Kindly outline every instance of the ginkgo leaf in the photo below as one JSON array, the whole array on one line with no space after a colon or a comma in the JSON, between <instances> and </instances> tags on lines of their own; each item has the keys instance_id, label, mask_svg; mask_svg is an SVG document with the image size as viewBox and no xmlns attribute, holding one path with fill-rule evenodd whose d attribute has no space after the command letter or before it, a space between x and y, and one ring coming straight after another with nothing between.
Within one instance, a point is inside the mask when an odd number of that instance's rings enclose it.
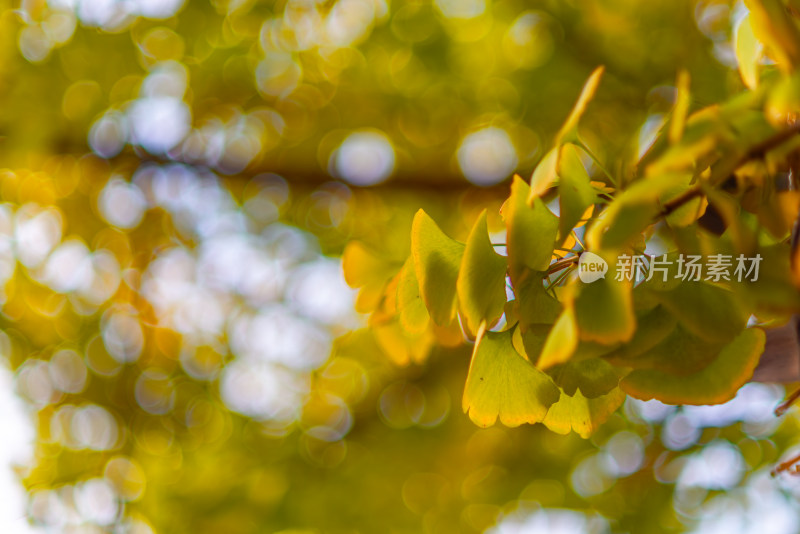
<instances>
[{"instance_id":1,"label":"ginkgo leaf","mask_svg":"<svg viewBox=\"0 0 800 534\"><path fill-rule=\"evenodd\" d=\"M606 356L622 365L632 365L627 360L634 359L644 354L660 343L673 332L677 324L677 320L674 315L659 305L637 316L637 327L632 339Z\"/></svg>"},{"instance_id":2,"label":"ginkgo leaf","mask_svg":"<svg viewBox=\"0 0 800 534\"><path fill-rule=\"evenodd\" d=\"M733 292L722 287L704 282L685 281L671 291L659 292L657 295L663 306L680 321L681 325L687 330L702 339L715 342L726 342L735 336L745 327L748 315L741 305Z\"/></svg>"},{"instance_id":3,"label":"ginkgo leaf","mask_svg":"<svg viewBox=\"0 0 800 534\"><path fill-rule=\"evenodd\" d=\"M738 390L750 379L764 349L765 337L763 330L756 328L748 328L743 331L727 345L722 350L717 358L701 371L687 376L681 376L654 370L634 370L621 381L621 388L630 395L641 400L655 399L670 404L690 404L694 405L723 403L733 398Z\"/></svg>"},{"instance_id":4,"label":"ginkgo leaf","mask_svg":"<svg viewBox=\"0 0 800 534\"><path fill-rule=\"evenodd\" d=\"M463 409L475 424L484 427L492 426L498 418L502 424L512 427L527 423L535 423L543 420L549 407L559 399L559 390L550 377L533 366L516 351L512 343L512 332L506 331L497 333L486 332L482 329L475 344L462 402Z\"/></svg>"},{"instance_id":5,"label":"ginkgo leaf","mask_svg":"<svg viewBox=\"0 0 800 534\"><path fill-rule=\"evenodd\" d=\"M690 80L689 73L682 69L679 73L677 83L677 93L670 120L668 135L669 142L673 144L678 142L682 136L690 103L690 97L689 88Z\"/></svg>"},{"instance_id":6,"label":"ginkgo leaf","mask_svg":"<svg viewBox=\"0 0 800 534\"><path fill-rule=\"evenodd\" d=\"M566 142L578 141L577 132L578 123L584 113L589 103L594 96L601 79L604 72L604 67L600 66L593 71L585 83L579 97L570 114L556 136L556 146Z\"/></svg>"},{"instance_id":7,"label":"ginkgo leaf","mask_svg":"<svg viewBox=\"0 0 800 534\"><path fill-rule=\"evenodd\" d=\"M705 196L699 195L694 198L686 202L674 209L664 217L665 220L669 226L674 228L687 226L698 220L701 216L705 214L708 202ZM684 175L676 175L674 179L674 184L666 187L659 196L659 202L661 206L666 206L672 200L686 194L689 189L693 187L691 174Z\"/></svg>"},{"instance_id":8,"label":"ginkgo leaf","mask_svg":"<svg viewBox=\"0 0 800 534\"><path fill-rule=\"evenodd\" d=\"M577 347L578 341L578 333L573 311L571 307L566 307L551 329L540 355L536 363L538 368L544 370L558 364L564 363L570 358Z\"/></svg>"},{"instance_id":9,"label":"ginkgo leaf","mask_svg":"<svg viewBox=\"0 0 800 534\"><path fill-rule=\"evenodd\" d=\"M554 186L557 178L557 168L559 156L559 148L557 147L547 152L534 170L531 179L530 190L526 198L529 204L533 204L535 199L539 198L547 192L550 188Z\"/></svg>"},{"instance_id":10,"label":"ginkgo leaf","mask_svg":"<svg viewBox=\"0 0 800 534\"><path fill-rule=\"evenodd\" d=\"M705 368L716 358L724 346L724 342L709 341L696 336L679 324L670 331L668 335L648 349L633 357L622 359L613 354L608 356L608 360L615 364L636 369L653 369L677 375L685 375L695 373Z\"/></svg>"},{"instance_id":11,"label":"ginkgo leaf","mask_svg":"<svg viewBox=\"0 0 800 534\"><path fill-rule=\"evenodd\" d=\"M658 199L660 190L661 181L651 180L640 180L615 198L587 230L586 235L586 243L588 248L593 250L622 248L638 238L645 229L653 223L660 210Z\"/></svg>"},{"instance_id":12,"label":"ginkgo leaf","mask_svg":"<svg viewBox=\"0 0 800 534\"><path fill-rule=\"evenodd\" d=\"M560 209L559 224L560 232L559 239L563 241L581 219L588 208L596 202L597 195L591 184L591 180L581 160L577 146L567 143L561 149L561 155L558 162L559 190L559 201Z\"/></svg>"},{"instance_id":13,"label":"ginkgo leaf","mask_svg":"<svg viewBox=\"0 0 800 534\"><path fill-rule=\"evenodd\" d=\"M420 294L419 284L414 266L413 259L410 257L406 262L400 272L397 289L397 308L399 312L400 322L403 327L410 333L421 333L429 326L430 316Z\"/></svg>"},{"instance_id":14,"label":"ginkgo leaf","mask_svg":"<svg viewBox=\"0 0 800 534\"><path fill-rule=\"evenodd\" d=\"M429 330L419 334L412 335L405 331L396 320L385 324L372 327L376 341L382 350L396 365L403 366L413 362L419 364L426 360L435 343L435 338Z\"/></svg>"},{"instance_id":15,"label":"ginkgo leaf","mask_svg":"<svg viewBox=\"0 0 800 534\"><path fill-rule=\"evenodd\" d=\"M766 46L771 56L785 72L792 72L800 63L800 33L791 15L780 0L745 0L745 4L750 12L750 22L754 36Z\"/></svg>"},{"instance_id":16,"label":"ginkgo leaf","mask_svg":"<svg viewBox=\"0 0 800 534\"><path fill-rule=\"evenodd\" d=\"M517 350L531 362L536 364L544 347L549 333L551 329L551 325L539 324L530 324L525 330L521 327L516 329L514 339L516 347L520 346L517 342L517 335L521 341L522 350Z\"/></svg>"},{"instance_id":17,"label":"ginkgo leaf","mask_svg":"<svg viewBox=\"0 0 800 534\"><path fill-rule=\"evenodd\" d=\"M625 342L631 340L636 328L636 319L633 306L632 289L632 282L625 280L615 280L617 258L610 255L604 255L608 265L608 272L605 277L588 284L581 283L574 301L575 318L581 340L594 341L608 345L619 342Z\"/></svg>"},{"instance_id":18,"label":"ginkgo leaf","mask_svg":"<svg viewBox=\"0 0 800 534\"><path fill-rule=\"evenodd\" d=\"M514 303L514 309L524 331L530 324L543 324L552 325L561 313L562 307L561 303L546 291L543 284L543 274L533 272L522 280L517 281L514 285L515 298Z\"/></svg>"},{"instance_id":19,"label":"ginkgo leaf","mask_svg":"<svg viewBox=\"0 0 800 534\"><path fill-rule=\"evenodd\" d=\"M417 278L420 285L420 293L433 321L440 325L449 325L456 313L456 286L465 245L446 236L432 219L420 209L415 216L412 225L411 249Z\"/></svg>"},{"instance_id":20,"label":"ginkgo leaf","mask_svg":"<svg viewBox=\"0 0 800 534\"><path fill-rule=\"evenodd\" d=\"M578 361L572 360L551 370L549 373L557 384L567 395L572 396L579 390L586 398L595 398L606 394L619 385L621 375L619 370L602 358L595 357Z\"/></svg>"},{"instance_id":21,"label":"ginkgo leaf","mask_svg":"<svg viewBox=\"0 0 800 534\"><path fill-rule=\"evenodd\" d=\"M345 247L342 257L342 263L345 280L350 287L360 288L356 303L356 309L360 312L370 312L378 306L383 296L384 290L387 283L397 271L397 265L381 257L378 253L374 252L358 241L352 241Z\"/></svg>"},{"instance_id":22,"label":"ginkgo leaf","mask_svg":"<svg viewBox=\"0 0 800 534\"><path fill-rule=\"evenodd\" d=\"M758 65L763 53L763 47L760 42L755 38L749 14L741 19L735 30L735 54L737 59L739 72L745 85L751 89L756 89L759 81L758 72Z\"/></svg>"},{"instance_id":23,"label":"ginkgo leaf","mask_svg":"<svg viewBox=\"0 0 800 534\"><path fill-rule=\"evenodd\" d=\"M465 319L470 332L476 333L481 323L485 321L488 326L493 326L502 314L506 302L505 279L507 266L506 259L495 252L489 238L485 210L481 214L473 227L466 244L457 281L457 292L460 309Z\"/></svg>"},{"instance_id":24,"label":"ginkgo leaf","mask_svg":"<svg viewBox=\"0 0 800 534\"><path fill-rule=\"evenodd\" d=\"M504 206L502 215L506 225L507 233L507 248L509 268L509 274L514 282L518 281L525 269L537 271L545 271L550 264L558 230L558 219L544 204L539 198L535 198L530 206L527 201L530 193L530 187L519 177L515 175L511 190L511 194Z\"/></svg>"},{"instance_id":25,"label":"ginkgo leaf","mask_svg":"<svg viewBox=\"0 0 800 534\"><path fill-rule=\"evenodd\" d=\"M551 406L543 422L548 429L559 434L567 434L572 430L584 439L588 438L601 425L621 406L625 399L625 393L618 388L614 388L607 394L593 398L586 398L579 389L571 396L562 391L559 400Z\"/></svg>"}]
</instances>

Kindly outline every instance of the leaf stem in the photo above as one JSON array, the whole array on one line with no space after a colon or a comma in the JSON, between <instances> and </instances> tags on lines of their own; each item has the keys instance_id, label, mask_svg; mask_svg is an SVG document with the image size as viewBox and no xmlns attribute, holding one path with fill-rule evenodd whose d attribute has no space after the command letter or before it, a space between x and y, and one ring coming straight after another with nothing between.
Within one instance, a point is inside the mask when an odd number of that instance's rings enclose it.
<instances>
[{"instance_id":1,"label":"leaf stem","mask_svg":"<svg viewBox=\"0 0 800 534\"><path fill-rule=\"evenodd\" d=\"M580 138L577 142L578 146L584 150L589 156L593 161L598 168L602 171L614 187L618 189L617 181L599 160L599 159L588 146Z\"/></svg>"}]
</instances>

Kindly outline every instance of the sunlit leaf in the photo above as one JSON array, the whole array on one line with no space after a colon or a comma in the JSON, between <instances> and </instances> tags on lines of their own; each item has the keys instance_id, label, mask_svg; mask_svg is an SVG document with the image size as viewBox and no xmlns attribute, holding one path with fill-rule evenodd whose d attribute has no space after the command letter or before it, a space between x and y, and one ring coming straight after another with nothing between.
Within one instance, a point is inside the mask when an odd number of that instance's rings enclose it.
<instances>
[{"instance_id":1,"label":"sunlit leaf","mask_svg":"<svg viewBox=\"0 0 800 534\"><path fill-rule=\"evenodd\" d=\"M619 281L615 279L616 265L617 259L610 256L605 256L609 266L609 270L605 277L588 284L581 283L577 296L574 301L575 317L578 327L579 335L582 340L593 341L608 345L618 342L624 342L631 339L636 329L636 319L633 308L632 285L631 281Z\"/></svg>"},{"instance_id":2,"label":"sunlit leaf","mask_svg":"<svg viewBox=\"0 0 800 534\"><path fill-rule=\"evenodd\" d=\"M526 423L535 423L543 420L549 407L559 399L559 390L550 377L537 369L516 352L512 343L510 331L500 333L480 332L473 353L462 402L463 409L475 424L484 427L492 426L498 418L502 424L513 427Z\"/></svg>"},{"instance_id":3,"label":"sunlit leaf","mask_svg":"<svg viewBox=\"0 0 800 534\"><path fill-rule=\"evenodd\" d=\"M415 216L412 227L412 253L417 277L419 281L422 298L433 320L440 325L448 325L452 320L456 311L456 286L462 258L465 246L445 235L431 218L420 209Z\"/></svg>"},{"instance_id":4,"label":"sunlit leaf","mask_svg":"<svg viewBox=\"0 0 800 534\"><path fill-rule=\"evenodd\" d=\"M346 282L352 287L361 288L355 305L360 312L368 312L377 307L383 295L384 288L389 279L396 273L397 265L383 258L360 242L352 241L345 248L342 258L342 263Z\"/></svg>"},{"instance_id":5,"label":"sunlit leaf","mask_svg":"<svg viewBox=\"0 0 800 534\"><path fill-rule=\"evenodd\" d=\"M593 98L604 72L604 67L600 66L595 69L584 84L580 95L569 116L556 136L556 145L566 142L578 141L577 132L578 123L583 115L589 103Z\"/></svg>"},{"instance_id":6,"label":"sunlit leaf","mask_svg":"<svg viewBox=\"0 0 800 534\"><path fill-rule=\"evenodd\" d=\"M507 264L506 259L495 252L489 238L485 210L477 220L469 236L463 256L457 282L457 291L460 309L464 316L470 331L476 333L481 323L485 321L490 328L501 316L506 302L505 281Z\"/></svg>"},{"instance_id":7,"label":"sunlit leaf","mask_svg":"<svg viewBox=\"0 0 800 534\"><path fill-rule=\"evenodd\" d=\"M750 22L754 36L765 45L769 54L784 71L791 71L800 64L800 33L795 22L780 0L745 0L745 4L750 12Z\"/></svg>"},{"instance_id":8,"label":"sunlit leaf","mask_svg":"<svg viewBox=\"0 0 800 534\"><path fill-rule=\"evenodd\" d=\"M660 192L663 188L664 180L651 181L647 180L640 180L614 199L613 201L590 226L586 234L587 247L592 250L621 248L629 244L639 237L644 230L653 223L660 210L658 199Z\"/></svg>"},{"instance_id":9,"label":"sunlit leaf","mask_svg":"<svg viewBox=\"0 0 800 534\"><path fill-rule=\"evenodd\" d=\"M372 327L376 341L386 355L397 365L404 366L410 363L421 363L425 361L434 345L435 338L431 335L430 331L426 331L421 334L408 334L398 322L394 321L389 323Z\"/></svg>"},{"instance_id":10,"label":"sunlit leaf","mask_svg":"<svg viewBox=\"0 0 800 534\"><path fill-rule=\"evenodd\" d=\"M682 136L690 103L690 94L689 90L690 78L689 74L686 70L681 70L678 76L677 85L676 89L677 93L670 120L668 135L670 143L677 143Z\"/></svg>"},{"instance_id":11,"label":"sunlit leaf","mask_svg":"<svg viewBox=\"0 0 800 534\"><path fill-rule=\"evenodd\" d=\"M558 147L556 147L547 152L534 170L531 179L530 190L526 197L529 204L533 205L535 201L547 192L550 188L554 186L558 177L557 172L558 163L560 151Z\"/></svg>"},{"instance_id":12,"label":"sunlit leaf","mask_svg":"<svg viewBox=\"0 0 800 534\"><path fill-rule=\"evenodd\" d=\"M573 431L583 438L587 438L609 418L622 404L626 395L618 388L614 388L607 394L593 398L586 398L579 389L571 396L562 391L559 400L551 406L543 422L545 426L552 431L561 434L566 434Z\"/></svg>"},{"instance_id":13,"label":"sunlit leaf","mask_svg":"<svg viewBox=\"0 0 800 534\"><path fill-rule=\"evenodd\" d=\"M416 271L414 267L413 258L409 257L400 272L397 288L397 308L399 312L400 322L403 327L410 333L420 333L428 327L430 316L420 295L419 283L416 276Z\"/></svg>"},{"instance_id":14,"label":"sunlit leaf","mask_svg":"<svg viewBox=\"0 0 800 534\"><path fill-rule=\"evenodd\" d=\"M758 85L758 65L762 55L763 51L762 45L757 40L752 27L749 14L741 20L736 28L735 35L735 50L739 71L743 81L748 88L755 89Z\"/></svg>"},{"instance_id":15,"label":"sunlit leaf","mask_svg":"<svg viewBox=\"0 0 800 534\"><path fill-rule=\"evenodd\" d=\"M538 368L544 370L567 361L571 357L577 346L578 342L578 334L573 311L570 306L563 311L558 319L553 326L549 334L536 364Z\"/></svg>"},{"instance_id":16,"label":"sunlit leaf","mask_svg":"<svg viewBox=\"0 0 800 534\"><path fill-rule=\"evenodd\" d=\"M507 231L507 245L509 269L512 280L518 280L526 268L536 271L545 271L549 266L558 231L558 219L544 204L539 198L535 198L530 206L527 201L530 193L530 188L520 177L515 177L512 184L511 193L503 208L503 216Z\"/></svg>"},{"instance_id":17,"label":"sunlit leaf","mask_svg":"<svg viewBox=\"0 0 800 534\"><path fill-rule=\"evenodd\" d=\"M577 147L572 144L565 144L561 149L561 156L558 163L560 213L559 220L560 234L559 238L562 242L583 216L587 209L595 203L597 197L589 176L581 160Z\"/></svg>"}]
</instances>

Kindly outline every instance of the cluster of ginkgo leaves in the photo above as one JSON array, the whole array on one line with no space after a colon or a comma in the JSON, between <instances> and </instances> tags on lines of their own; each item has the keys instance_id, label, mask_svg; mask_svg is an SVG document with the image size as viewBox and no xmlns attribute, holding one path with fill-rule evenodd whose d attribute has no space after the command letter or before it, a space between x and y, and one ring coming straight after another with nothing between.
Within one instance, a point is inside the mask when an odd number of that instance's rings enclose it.
<instances>
[{"instance_id":1,"label":"cluster of ginkgo leaves","mask_svg":"<svg viewBox=\"0 0 800 534\"><path fill-rule=\"evenodd\" d=\"M353 242L344 252L347 282L361 289L357 306L370 314L370 327L379 345L399 363L423 362L432 346L475 342L463 397L463 409L477 425L542 423L555 432L589 435L621 405L626 395L676 404L717 404L731 399L752 376L765 346L765 329L779 325L800 308L789 237L800 202L792 169L800 143L795 117L800 91L800 33L794 13L777 0L753 3L737 31L736 50L745 87L739 95L727 102L690 112L689 75L679 73L672 113L642 157L604 166L578 134L578 124L600 82L604 69L598 68L587 81L575 107L528 182L516 176L501 211L504 231L489 233L486 212L477 217L465 243L452 239L421 209L413 220L410 255L403 265L383 259L381 252ZM675 260L665 276L615 277L620 258L642 256L652 262L655 249L664 261L684 255L761 257L759 277L748 280L681 277ZM587 250L606 260L609 274L588 285L576 277L580 256ZM492 238L505 233L505 243L492 243ZM607 168L623 169L614 175Z\"/></svg>"}]
</instances>

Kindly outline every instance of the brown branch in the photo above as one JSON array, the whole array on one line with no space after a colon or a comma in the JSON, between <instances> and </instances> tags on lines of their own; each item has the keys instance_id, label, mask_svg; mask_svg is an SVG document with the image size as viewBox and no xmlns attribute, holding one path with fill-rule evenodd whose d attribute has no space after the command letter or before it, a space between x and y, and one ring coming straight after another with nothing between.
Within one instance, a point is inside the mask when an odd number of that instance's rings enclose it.
<instances>
[{"instance_id":1,"label":"brown branch","mask_svg":"<svg viewBox=\"0 0 800 534\"><path fill-rule=\"evenodd\" d=\"M775 408L774 412L776 416L780 416L784 414L800 396L800 388L799 388L791 394L779 405Z\"/></svg>"},{"instance_id":2,"label":"brown branch","mask_svg":"<svg viewBox=\"0 0 800 534\"><path fill-rule=\"evenodd\" d=\"M778 147L800 133L800 123L795 123L791 127L777 133L771 137L752 147L743 155L739 158L732 168L734 170L755 159L763 159L768 152ZM702 196L702 188L699 183L685 192L664 204L659 217L667 216L695 198ZM724 179L728 179L729 173L725 173Z\"/></svg>"},{"instance_id":3,"label":"brown branch","mask_svg":"<svg viewBox=\"0 0 800 534\"><path fill-rule=\"evenodd\" d=\"M562 259L555 262L549 266L547 273L548 276L565 268L567 268L578 262L580 256L573 256L573 257Z\"/></svg>"},{"instance_id":4,"label":"brown branch","mask_svg":"<svg viewBox=\"0 0 800 534\"><path fill-rule=\"evenodd\" d=\"M773 477L780 473L787 471L790 469L800 461L800 454L797 454L788 460L777 465L771 472L771 474Z\"/></svg>"}]
</instances>

